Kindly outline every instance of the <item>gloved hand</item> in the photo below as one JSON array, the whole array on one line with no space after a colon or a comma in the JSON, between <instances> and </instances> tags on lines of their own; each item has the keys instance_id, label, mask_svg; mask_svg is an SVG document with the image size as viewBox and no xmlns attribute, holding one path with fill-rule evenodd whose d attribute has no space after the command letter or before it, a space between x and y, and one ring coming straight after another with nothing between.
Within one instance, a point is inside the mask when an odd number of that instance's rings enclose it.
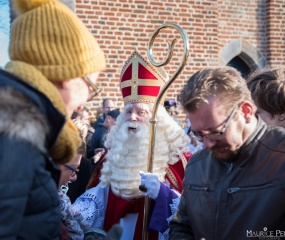
<instances>
[{"instance_id":1,"label":"gloved hand","mask_svg":"<svg viewBox=\"0 0 285 240\"><path fill-rule=\"evenodd\" d=\"M146 192L142 192L144 196L148 196L150 198L155 200L157 198L160 188L160 182L157 176L151 173L144 173L143 171L139 171L139 173L141 176L141 185L145 185L147 187L147 191Z\"/></svg>"}]
</instances>

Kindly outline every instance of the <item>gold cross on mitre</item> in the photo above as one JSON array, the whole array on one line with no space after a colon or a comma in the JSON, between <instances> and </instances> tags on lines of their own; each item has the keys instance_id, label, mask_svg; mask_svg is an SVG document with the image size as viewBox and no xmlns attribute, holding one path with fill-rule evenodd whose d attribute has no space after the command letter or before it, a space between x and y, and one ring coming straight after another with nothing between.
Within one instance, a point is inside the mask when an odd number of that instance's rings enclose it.
<instances>
[{"instance_id":1,"label":"gold cross on mitre","mask_svg":"<svg viewBox=\"0 0 285 240\"><path fill-rule=\"evenodd\" d=\"M125 104L128 103L140 102L147 103L153 103L158 95L162 87L168 79L166 73L163 68L156 68L148 63L137 51L134 51L125 64L122 70L120 78L120 86Z\"/></svg>"}]
</instances>

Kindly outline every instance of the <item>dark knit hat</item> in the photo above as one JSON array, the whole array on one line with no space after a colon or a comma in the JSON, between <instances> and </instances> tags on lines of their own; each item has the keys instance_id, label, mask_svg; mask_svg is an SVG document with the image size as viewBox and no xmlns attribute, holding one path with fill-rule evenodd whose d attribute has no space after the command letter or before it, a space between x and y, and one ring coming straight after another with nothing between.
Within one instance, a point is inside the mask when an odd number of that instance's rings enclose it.
<instances>
[{"instance_id":1,"label":"dark knit hat","mask_svg":"<svg viewBox=\"0 0 285 240\"><path fill-rule=\"evenodd\" d=\"M113 110L109 112L105 115L109 116L113 117L111 118L117 119L117 118L120 114L120 110L118 109L114 109L116 110Z\"/></svg>"},{"instance_id":2,"label":"dark knit hat","mask_svg":"<svg viewBox=\"0 0 285 240\"><path fill-rule=\"evenodd\" d=\"M166 100L164 103L164 107L166 108L170 108L171 106L175 106L177 109L178 106L176 101L174 100Z\"/></svg>"}]
</instances>

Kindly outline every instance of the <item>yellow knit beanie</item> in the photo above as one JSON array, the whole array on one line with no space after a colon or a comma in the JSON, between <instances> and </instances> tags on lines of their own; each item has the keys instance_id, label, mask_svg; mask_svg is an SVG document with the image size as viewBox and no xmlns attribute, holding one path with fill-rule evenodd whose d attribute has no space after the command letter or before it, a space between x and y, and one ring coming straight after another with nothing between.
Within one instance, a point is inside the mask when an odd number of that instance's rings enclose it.
<instances>
[{"instance_id":1,"label":"yellow knit beanie","mask_svg":"<svg viewBox=\"0 0 285 240\"><path fill-rule=\"evenodd\" d=\"M14 0L14 8L18 11L19 15L12 24L11 32L9 53L12 60L21 61L31 64L41 72L49 81L61 81L94 73L105 69L105 58L104 54L100 49L96 40L78 17L66 6L57 0Z\"/></svg>"},{"instance_id":2,"label":"yellow knit beanie","mask_svg":"<svg viewBox=\"0 0 285 240\"><path fill-rule=\"evenodd\" d=\"M57 109L68 118L66 108L61 96L53 82L66 80L87 75L105 69L105 58L95 39L84 25L70 9L63 4L56 0L14 0L14 5L19 15L12 24L10 40L10 55L11 61L4 67L7 71L12 73L32 85L48 97ZM55 144L48 150L56 163L63 164L68 162L74 158L77 149L82 143L77 129L71 121L67 120Z\"/></svg>"}]
</instances>

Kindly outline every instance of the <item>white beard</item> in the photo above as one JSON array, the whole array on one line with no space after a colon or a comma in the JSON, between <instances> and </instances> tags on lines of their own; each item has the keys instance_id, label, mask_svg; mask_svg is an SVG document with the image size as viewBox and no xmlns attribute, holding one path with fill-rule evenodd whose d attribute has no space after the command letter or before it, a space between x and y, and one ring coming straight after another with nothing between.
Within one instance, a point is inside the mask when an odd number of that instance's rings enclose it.
<instances>
[{"instance_id":1,"label":"white beard","mask_svg":"<svg viewBox=\"0 0 285 240\"><path fill-rule=\"evenodd\" d=\"M149 136L150 128L149 123L131 122L125 122L108 136L112 138L110 149L106 157L107 160L101 171L101 181L100 185L103 187L111 186L113 193L125 199L129 199L138 198L143 196L141 192L138 188L141 182L139 171L147 172L147 166L149 146ZM165 182L165 171L168 166L169 154L168 144L162 132L157 131L156 138L160 141L156 141L155 145L153 161L153 173L157 175L160 181ZM127 130L129 126L138 128L135 133Z\"/></svg>"}]
</instances>

